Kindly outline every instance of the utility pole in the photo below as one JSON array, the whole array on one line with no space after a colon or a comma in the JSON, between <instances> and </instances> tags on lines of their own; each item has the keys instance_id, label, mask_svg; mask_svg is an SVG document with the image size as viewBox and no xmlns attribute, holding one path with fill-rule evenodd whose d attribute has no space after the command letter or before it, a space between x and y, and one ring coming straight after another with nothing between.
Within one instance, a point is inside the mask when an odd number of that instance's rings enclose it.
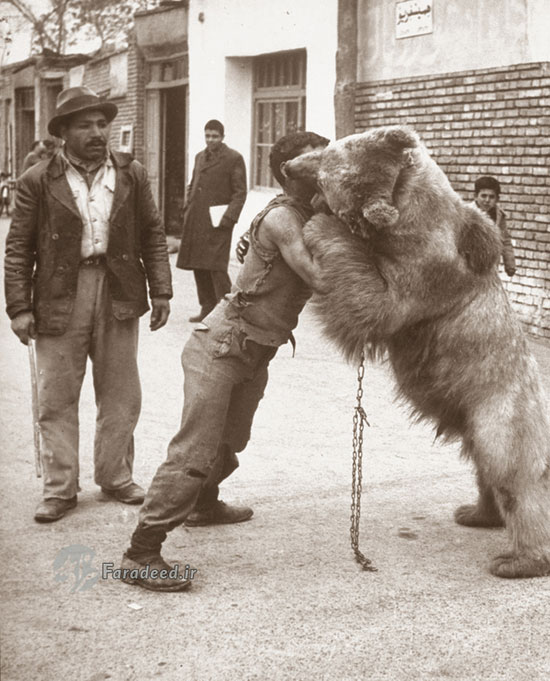
<instances>
[{"instance_id":1,"label":"utility pole","mask_svg":"<svg viewBox=\"0 0 550 681\"><path fill-rule=\"evenodd\" d=\"M338 0L338 18L337 33L338 45L336 57L336 80L334 97L335 115L336 139L355 132L355 96L357 65L357 20L358 0Z\"/></svg>"}]
</instances>

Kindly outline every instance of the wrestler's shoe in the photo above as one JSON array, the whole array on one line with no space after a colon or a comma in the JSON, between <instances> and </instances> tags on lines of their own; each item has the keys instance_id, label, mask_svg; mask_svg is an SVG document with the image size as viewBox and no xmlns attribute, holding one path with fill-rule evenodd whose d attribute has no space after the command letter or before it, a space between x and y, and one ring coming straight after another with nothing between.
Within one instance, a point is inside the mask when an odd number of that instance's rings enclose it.
<instances>
[{"instance_id":1,"label":"wrestler's shoe","mask_svg":"<svg viewBox=\"0 0 550 681\"><path fill-rule=\"evenodd\" d=\"M120 579L127 584L137 585L152 591L165 592L179 592L191 587L191 580L186 578L186 574L178 564L171 565L165 562L160 555L154 556L140 560L131 559L124 552L120 568L121 572Z\"/></svg>"},{"instance_id":2,"label":"wrestler's shoe","mask_svg":"<svg viewBox=\"0 0 550 681\"><path fill-rule=\"evenodd\" d=\"M253 514L253 510L248 507L231 506L221 501L217 500L211 507L205 510L193 511L187 516L184 525L190 527L223 524L230 524L242 522L250 519Z\"/></svg>"}]
</instances>

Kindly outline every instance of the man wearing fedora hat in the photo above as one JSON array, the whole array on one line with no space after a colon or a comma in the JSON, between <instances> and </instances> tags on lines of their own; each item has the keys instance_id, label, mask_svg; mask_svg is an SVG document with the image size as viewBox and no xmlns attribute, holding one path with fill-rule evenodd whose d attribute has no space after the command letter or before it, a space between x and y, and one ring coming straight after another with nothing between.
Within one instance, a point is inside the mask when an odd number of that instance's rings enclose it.
<instances>
[{"instance_id":1,"label":"man wearing fedora hat","mask_svg":"<svg viewBox=\"0 0 550 681\"><path fill-rule=\"evenodd\" d=\"M97 414L94 451L95 481L107 495L127 504L142 503L145 492L132 479L134 448L133 433L140 411L140 387L137 364L138 318L148 310L147 285L152 309L150 327L153 331L165 325L170 311L171 277L164 228L153 199L145 168L127 154L110 151L108 145L110 124L117 114L117 107L85 87L71 87L58 94L56 113L47 126L50 134L64 140L60 153L31 167L17 181L15 212L6 242L5 287L8 314L15 334L24 345L35 339L38 374L38 402L44 484L43 498L35 513L36 522L54 522L76 505L78 487L78 403L88 355L92 362Z\"/></svg>"}]
</instances>

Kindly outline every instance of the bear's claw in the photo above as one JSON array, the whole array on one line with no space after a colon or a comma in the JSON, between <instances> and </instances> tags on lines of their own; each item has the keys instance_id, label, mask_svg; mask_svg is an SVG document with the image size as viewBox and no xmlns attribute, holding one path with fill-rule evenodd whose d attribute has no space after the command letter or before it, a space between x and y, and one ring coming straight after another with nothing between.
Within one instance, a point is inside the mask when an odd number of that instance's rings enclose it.
<instances>
[{"instance_id":1,"label":"bear's claw","mask_svg":"<svg viewBox=\"0 0 550 681\"><path fill-rule=\"evenodd\" d=\"M490 566L490 572L494 575L503 578L526 578L550 576L550 559L519 555L514 553L507 553L494 558Z\"/></svg>"}]
</instances>

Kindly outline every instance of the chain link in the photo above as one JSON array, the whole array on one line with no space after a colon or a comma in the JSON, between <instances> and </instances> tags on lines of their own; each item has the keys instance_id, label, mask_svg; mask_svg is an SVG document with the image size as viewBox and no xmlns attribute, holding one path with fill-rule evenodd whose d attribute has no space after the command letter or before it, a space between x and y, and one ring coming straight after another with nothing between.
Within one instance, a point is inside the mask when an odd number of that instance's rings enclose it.
<instances>
[{"instance_id":1,"label":"chain link","mask_svg":"<svg viewBox=\"0 0 550 681\"><path fill-rule=\"evenodd\" d=\"M363 389L363 382L365 367L365 356L362 352L357 378L358 384L355 408L353 418L353 447L352 470L352 479L350 529L351 546L356 560L365 571L377 571L377 568L373 566L371 561L359 550L359 531L361 510L362 476L363 434L365 424L369 426L366 413L362 407Z\"/></svg>"}]
</instances>

